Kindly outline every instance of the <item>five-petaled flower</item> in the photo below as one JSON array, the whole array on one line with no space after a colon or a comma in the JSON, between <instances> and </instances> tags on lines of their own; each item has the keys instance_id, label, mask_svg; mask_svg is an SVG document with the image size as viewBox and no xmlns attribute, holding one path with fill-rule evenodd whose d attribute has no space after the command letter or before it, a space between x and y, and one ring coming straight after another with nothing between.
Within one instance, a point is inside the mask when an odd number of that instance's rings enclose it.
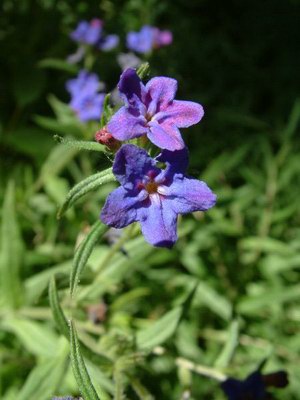
<instances>
[{"instance_id":1,"label":"five-petaled flower","mask_svg":"<svg viewBox=\"0 0 300 400\"><path fill-rule=\"evenodd\" d=\"M188 154L186 148L172 152L165 149L156 159L152 159L144 149L131 144L126 144L117 152L113 166L113 173L122 186L110 193L102 210L101 219L105 224L119 229L137 221L141 224L141 229L146 241L155 246L171 248L177 239L177 214L184 214L196 211L205 211L214 206L216 199L215 195L204 182L187 177L185 173L188 163ZM158 168L157 162L165 163L166 169Z\"/></svg>"},{"instance_id":2,"label":"five-petaled flower","mask_svg":"<svg viewBox=\"0 0 300 400\"><path fill-rule=\"evenodd\" d=\"M71 96L71 100L69 104L76 114L81 121L84 122L91 120L99 120L102 112L103 103L105 95L102 93L97 93L101 85L97 75L88 72L84 70L81 70L78 76L74 79L69 80L66 84L66 88L69 92Z\"/></svg>"},{"instance_id":3,"label":"five-petaled flower","mask_svg":"<svg viewBox=\"0 0 300 400\"><path fill-rule=\"evenodd\" d=\"M108 129L115 138L121 141L136 138L145 135L156 145L161 148L173 151L181 149L185 147L182 137L178 128L186 128L199 122L204 114L202 106L196 102L175 100L174 99L177 89L177 80L166 77L156 77L152 79L145 85L144 85L134 69L127 69L121 76L118 86L121 95L125 103L111 119L108 125Z\"/></svg>"},{"instance_id":4,"label":"five-petaled flower","mask_svg":"<svg viewBox=\"0 0 300 400\"><path fill-rule=\"evenodd\" d=\"M220 385L227 396L228 400L272 400L273 398L267 390L268 387L285 388L288 384L288 377L286 371L280 371L268 374L262 374L259 370L250 374L245 380L241 381L233 378L229 378Z\"/></svg>"},{"instance_id":5,"label":"five-petaled flower","mask_svg":"<svg viewBox=\"0 0 300 400\"><path fill-rule=\"evenodd\" d=\"M160 30L159 28L150 26L145 24L140 31L136 32L132 31L127 34L126 42L128 49L141 53L149 53L153 49L169 45L172 43L173 37L171 32L167 30Z\"/></svg>"}]
</instances>

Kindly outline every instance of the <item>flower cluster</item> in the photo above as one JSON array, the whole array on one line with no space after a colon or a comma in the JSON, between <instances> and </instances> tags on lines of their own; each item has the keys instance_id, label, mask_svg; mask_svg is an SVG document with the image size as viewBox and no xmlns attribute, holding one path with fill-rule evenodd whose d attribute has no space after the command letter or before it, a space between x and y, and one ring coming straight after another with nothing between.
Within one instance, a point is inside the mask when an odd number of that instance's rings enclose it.
<instances>
[{"instance_id":1,"label":"flower cluster","mask_svg":"<svg viewBox=\"0 0 300 400\"><path fill-rule=\"evenodd\" d=\"M67 91L71 94L71 100L69 104L72 109L78 117L82 122L86 122L90 120L99 120L102 112L103 103L105 95L98 92L101 87L101 84L96 74L90 73L85 70L81 70L77 77L73 79L67 81L66 86Z\"/></svg>"},{"instance_id":2,"label":"flower cluster","mask_svg":"<svg viewBox=\"0 0 300 400\"><path fill-rule=\"evenodd\" d=\"M172 33L168 30L160 30L159 28L146 25L141 28L141 30L137 32L128 32L126 40L127 48L131 50L135 51L139 53L149 53L154 49L169 45L172 43L173 39Z\"/></svg>"},{"instance_id":3,"label":"flower cluster","mask_svg":"<svg viewBox=\"0 0 300 400\"><path fill-rule=\"evenodd\" d=\"M151 158L145 149L132 144L124 144L116 154L113 166L113 172L121 186L112 192L108 197L101 213L101 219L105 224L117 228L122 228L134 222L139 222L146 241L155 246L172 248L177 239L177 219L179 214L185 214L197 211L205 211L214 206L217 197L204 182L192 178L186 175L188 164L188 153L178 128L188 127L199 122L203 115L202 105L188 101L174 100L177 88L177 80L165 77L158 77L151 79L145 86L134 69L127 69L121 76L118 88L125 105L112 117L107 126L106 131L119 141L126 141L144 136L144 142L148 139L162 150L157 157ZM163 164L164 168L159 167Z\"/></svg>"},{"instance_id":4,"label":"flower cluster","mask_svg":"<svg viewBox=\"0 0 300 400\"><path fill-rule=\"evenodd\" d=\"M103 21L99 19L95 18L90 21L91 22L85 21L81 21L76 28L70 35L71 39L80 44L91 45L101 50L107 51L112 49L116 47L119 43L119 39L117 35L113 34L107 35L105 36L103 33Z\"/></svg>"}]
</instances>

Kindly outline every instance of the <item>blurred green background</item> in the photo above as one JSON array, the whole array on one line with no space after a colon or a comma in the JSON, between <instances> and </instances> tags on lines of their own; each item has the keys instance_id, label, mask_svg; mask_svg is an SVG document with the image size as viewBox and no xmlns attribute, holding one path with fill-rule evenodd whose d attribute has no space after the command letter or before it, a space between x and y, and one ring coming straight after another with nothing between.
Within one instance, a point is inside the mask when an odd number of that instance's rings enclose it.
<instances>
[{"instance_id":1,"label":"blurred green background","mask_svg":"<svg viewBox=\"0 0 300 400\"><path fill-rule=\"evenodd\" d=\"M59 334L50 310L47 289L51 276L57 275L60 300L66 314L74 319L81 340L96 353L100 352L112 358L114 366L88 361L88 367L94 384L99 384L105 400L117 396L115 383L128 399L225 399L217 382L178 365L178 359L182 358L241 379L255 369L265 356L269 358L265 371L286 369L290 377L290 386L274 395L279 400L300 399L300 287L299 278L300 256L300 142L299 138L300 40L300 2L296 0L235 1L133 0L74 1L60 0L1 0L0 17L1 78L0 83L0 199L2 205L0 255L0 398L6 400L46 400L55 395L79 394L70 368L68 342ZM98 243L82 279L76 301L71 301L68 292L68 282L75 243L98 218L100 208L113 185L109 184L85 197L59 221L55 214L73 184L112 164L104 155L79 151L53 141L53 134L91 140L98 124L83 127L71 118L64 103L70 101L63 85L74 75L71 68L54 66L42 60L64 59L77 48L67 37L81 19L103 18L107 32L120 34L121 43L118 49L109 53L99 53L94 70L106 84L106 91L114 90L121 71L115 59L119 51L125 52L125 33L149 24L173 31L174 40L171 46L154 51L149 58L152 76L165 75L179 80L178 98L194 100L203 104L206 114L200 125L183 132L191 157L190 173L206 181L218 195L218 205L205 215L186 216L180 223L180 239L172 251L153 249L138 235L124 245L128 255L113 250L105 240ZM180 305L195 282L199 283L191 305L171 332L149 353L136 358L135 335ZM89 317L88 308L96 303L106 310L99 324L94 324Z\"/></svg>"}]
</instances>

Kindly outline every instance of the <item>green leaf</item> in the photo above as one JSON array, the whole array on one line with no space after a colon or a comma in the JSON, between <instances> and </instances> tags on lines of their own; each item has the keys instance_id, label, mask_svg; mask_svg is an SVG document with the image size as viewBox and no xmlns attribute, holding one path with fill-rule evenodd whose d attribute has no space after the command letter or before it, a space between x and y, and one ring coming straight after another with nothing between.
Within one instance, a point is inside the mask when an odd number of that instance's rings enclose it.
<instances>
[{"instance_id":1,"label":"green leaf","mask_svg":"<svg viewBox=\"0 0 300 400\"><path fill-rule=\"evenodd\" d=\"M107 231L108 227L99 220L93 226L90 231L85 238L81 243L76 251L74 256L73 265L71 273L70 284L70 289L71 295L73 295L79 281L80 276L82 273L85 266L96 243L103 234Z\"/></svg>"},{"instance_id":2,"label":"green leaf","mask_svg":"<svg viewBox=\"0 0 300 400\"><path fill-rule=\"evenodd\" d=\"M48 359L40 363L38 363L36 367L32 369L22 388L17 397L17 400L49 400L59 387L61 381L62 381L67 369L68 357L68 348L65 338L62 344L60 354L54 358Z\"/></svg>"},{"instance_id":3,"label":"green leaf","mask_svg":"<svg viewBox=\"0 0 300 400\"><path fill-rule=\"evenodd\" d=\"M92 383L86 367L81 353L76 331L73 325L72 321L70 321L70 332L71 354L71 362L73 370L74 375L79 389L83 396L85 400L100 400Z\"/></svg>"},{"instance_id":4,"label":"green leaf","mask_svg":"<svg viewBox=\"0 0 300 400\"><path fill-rule=\"evenodd\" d=\"M78 150L74 148L68 148L66 145L60 144L55 146L50 153L44 163L41 169L40 175L36 184L36 189L39 189L44 183L48 176L55 176L59 174L70 162L77 154Z\"/></svg>"},{"instance_id":5,"label":"green leaf","mask_svg":"<svg viewBox=\"0 0 300 400\"><path fill-rule=\"evenodd\" d=\"M41 60L38 64L38 66L42 68L47 68L74 73L78 73L79 69L76 65L70 63L64 60L52 58L48 58Z\"/></svg>"},{"instance_id":6,"label":"green leaf","mask_svg":"<svg viewBox=\"0 0 300 400\"><path fill-rule=\"evenodd\" d=\"M175 308L167 313L162 317L151 325L151 326L139 331L137 334L137 347L142 350L149 350L163 343L172 336L175 332L179 324L182 319L186 314L190 306L198 286L198 283L196 283L189 292L182 302L181 299L181 305Z\"/></svg>"},{"instance_id":7,"label":"green leaf","mask_svg":"<svg viewBox=\"0 0 300 400\"><path fill-rule=\"evenodd\" d=\"M81 136L83 132L83 129L75 115L74 114L73 119L69 118L68 122L63 122L54 118L46 117L38 115L35 115L33 118L34 122L43 128L44 128L51 132L52 134L56 133L66 134L66 133L77 136Z\"/></svg>"},{"instance_id":8,"label":"green leaf","mask_svg":"<svg viewBox=\"0 0 300 400\"><path fill-rule=\"evenodd\" d=\"M55 140L60 143L64 144L72 148L74 148L80 150L96 151L101 152L105 152L106 150L105 146L93 141L87 141L73 140L66 138L64 138L58 135L54 135L54 140Z\"/></svg>"},{"instance_id":9,"label":"green leaf","mask_svg":"<svg viewBox=\"0 0 300 400\"><path fill-rule=\"evenodd\" d=\"M24 347L31 353L37 356L42 357L51 357L57 353L57 344L58 338L56 334L46 325L40 322L34 321L24 318L17 317L19 318L8 318L3 320L2 325L4 329L14 333L18 338Z\"/></svg>"},{"instance_id":10,"label":"green leaf","mask_svg":"<svg viewBox=\"0 0 300 400\"><path fill-rule=\"evenodd\" d=\"M86 194L97 189L104 184L115 181L115 177L112 173L112 168L95 174L87 178L80 182L71 189L68 194L63 204L60 208L56 217L60 218L67 210L69 208L79 199Z\"/></svg>"},{"instance_id":11,"label":"green leaf","mask_svg":"<svg viewBox=\"0 0 300 400\"><path fill-rule=\"evenodd\" d=\"M69 328L68 324L67 319L60 305L57 291L55 277L53 277L50 282L49 287L49 299L50 305L53 315L54 320L61 334L63 334L69 340ZM83 343L81 343L82 351L84 355L96 364L106 366L111 365L111 360L103 354L97 353L93 351Z\"/></svg>"},{"instance_id":12,"label":"green leaf","mask_svg":"<svg viewBox=\"0 0 300 400\"><path fill-rule=\"evenodd\" d=\"M229 328L228 337L226 342L221 353L220 354L215 363L215 367L218 368L224 368L228 366L234 354L235 350L238 345L238 341L239 325L237 320L233 320Z\"/></svg>"},{"instance_id":13,"label":"green leaf","mask_svg":"<svg viewBox=\"0 0 300 400\"><path fill-rule=\"evenodd\" d=\"M67 320L62 310L59 302L57 290L56 285L55 277L53 276L50 281L49 288L49 300L54 320L60 332L67 338L68 338L69 333L69 329Z\"/></svg>"},{"instance_id":14,"label":"green leaf","mask_svg":"<svg viewBox=\"0 0 300 400\"><path fill-rule=\"evenodd\" d=\"M138 68L136 72L140 79L143 79L149 74L150 70L150 66L148 62L144 62L146 63L141 64Z\"/></svg>"},{"instance_id":15,"label":"green leaf","mask_svg":"<svg viewBox=\"0 0 300 400\"><path fill-rule=\"evenodd\" d=\"M155 322L149 327L142 330L137 333L137 347L142 350L149 350L163 343L174 334L182 315L182 307L176 307L161 318Z\"/></svg>"},{"instance_id":16,"label":"green leaf","mask_svg":"<svg viewBox=\"0 0 300 400\"><path fill-rule=\"evenodd\" d=\"M113 114L113 110L109 103L110 99L110 93L105 96L105 97L103 105L103 111L101 115L100 124L100 128L103 128L107 123L110 119Z\"/></svg>"},{"instance_id":17,"label":"green leaf","mask_svg":"<svg viewBox=\"0 0 300 400\"><path fill-rule=\"evenodd\" d=\"M23 256L23 243L21 239L20 232L17 220L15 206L15 186L13 181L10 181L7 186L5 193L2 211L1 239L0 268L0 278L1 296L5 302L9 307L16 308L20 305L22 294L19 272L22 264Z\"/></svg>"}]
</instances>

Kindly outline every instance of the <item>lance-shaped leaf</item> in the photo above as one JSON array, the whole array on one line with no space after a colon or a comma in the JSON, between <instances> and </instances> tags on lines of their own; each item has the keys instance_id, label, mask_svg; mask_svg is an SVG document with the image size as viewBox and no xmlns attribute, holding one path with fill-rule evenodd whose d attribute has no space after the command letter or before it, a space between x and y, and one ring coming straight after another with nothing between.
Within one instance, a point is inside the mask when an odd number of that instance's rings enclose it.
<instances>
[{"instance_id":1,"label":"lance-shaped leaf","mask_svg":"<svg viewBox=\"0 0 300 400\"><path fill-rule=\"evenodd\" d=\"M238 322L237 320L233 320L229 327L227 340L221 352L214 365L217 368L223 368L227 367L231 360L234 354L235 350L238 345L238 341L239 327Z\"/></svg>"},{"instance_id":2,"label":"lance-shaped leaf","mask_svg":"<svg viewBox=\"0 0 300 400\"><path fill-rule=\"evenodd\" d=\"M70 332L71 354L71 362L73 370L74 375L79 389L83 396L85 400L100 400L94 387L92 383L86 367L81 353L76 331L72 321L70 321Z\"/></svg>"},{"instance_id":3,"label":"lance-shaped leaf","mask_svg":"<svg viewBox=\"0 0 300 400\"><path fill-rule=\"evenodd\" d=\"M75 252L71 274L70 283L70 289L71 295L73 295L79 281L79 279L96 243L103 235L109 228L99 220L92 227L90 231L85 238L78 247Z\"/></svg>"},{"instance_id":4,"label":"lance-shaped leaf","mask_svg":"<svg viewBox=\"0 0 300 400\"><path fill-rule=\"evenodd\" d=\"M0 279L1 295L8 306L15 308L20 304L21 300L20 296L22 292L21 288L21 284L19 276L19 272L23 257L23 243L21 239L19 228L16 216L15 205L15 187L13 182L10 181L6 189L2 211L1 241L0 244Z\"/></svg>"},{"instance_id":5,"label":"lance-shaped leaf","mask_svg":"<svg viewBox=\"0 0 300 400\"><path fill-rule=\"evenodd\" d=\"M59 344L59 353L53 358L44 360L38 363L36 367L32 369L18 395L16 399L19 400L49 400L57 390L64 377L65 373L67 372L68 358L68 345L66 341Z\"/></svg>"},{"instance_id":6,"label":"lance-shaped leaf","mask_svg":"<svg viewBox=\"0 0 300 400\"><path fill-rule=\"evenodd\" d=\"M63 312L59 302L57 290L56 285L55 277L52 277L50 281L49 288L49 300L54 320L60 332L67 338L68 338L69 334L69 329L67 320Z\"/></svg>"},{"instance_id":7,"label":"lance-shaped leaf","mask_svg":"<svg viewBox=\"0 0 300 400\"><path fill-rule=\"evenodd\" d=\"M58 211L57 217L60 218L67 210L69 208L79 199L86 194L90 192L98 189L103 184L115 181L115 178L112 172L112 167L106 170L95 174L87 178L80 182L71 189L67 196L65 201Z\"/></svg>"},{"instance_id":8,"label":"lance-shaped leaf","mask_svg":"<svg viewBox=\"0 0 300 400\"><path fill-rule=\"evenodd\" d=\"M50 282L49 287L49 300L54 320L58 329L62 335L69 339L69 327L67 319L61 307L58 296L56 284L55 277L53 277ZM81 343L82 351L85 357L86 357L93 362L98 365L111 366L111 360L103 354L97 353L93 351L83 343Z\"/></svg>"},{"instance_id":9,"label":"lance-shaped leaf","mask_svg":"<svg viewBox=\"0 0 300 400\"><path fill-rule=\"evenodd\" d=\"M168 339L174 334L176 330L178 325L183 317L187 312L189 308L198 285L195 285L190 292L184 301L181 305L176 307L172 310L167 313L149 327L142 330L137 333L137 345L138 349L143 350L150 350L154 347L159 345L163 343Z\"/></svg>"}]
</instances>

